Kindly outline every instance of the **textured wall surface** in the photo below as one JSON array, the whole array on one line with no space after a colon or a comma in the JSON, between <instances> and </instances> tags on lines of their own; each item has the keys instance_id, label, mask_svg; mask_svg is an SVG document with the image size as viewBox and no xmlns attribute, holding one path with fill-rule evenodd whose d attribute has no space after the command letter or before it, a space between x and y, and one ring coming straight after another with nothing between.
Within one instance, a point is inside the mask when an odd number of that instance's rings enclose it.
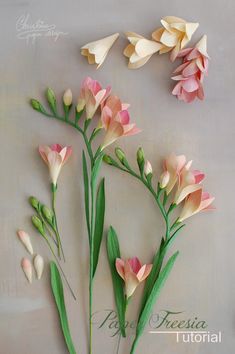
<instances>
[{"instance_id":1,"label":"textured wall surface","mask_svg":"<svg viewBox=\"0 0 235 354\"><path fill-rule=\"evenodd\" d=\"M0 223L1 227L0 246L0 354L61 354L66 352L59 325L57 314L49 287L49 270L47 266L42 280L28 284L20 268L20 260L26 253L16 237L16 230L21 227L31 234L34 247L47 261L51 258L44 243L31 227L30 218L31 211L26 198L33 193L47 203L51 202L47 171L37 152L37 145L58 142L73 146L74 154L60 177L57 206L59 223L67 257L65 270L78 296L76 304L66 289L66 299L72 334L78 353L87 354L87 341L88 247L84 212L81 157L82 143L81 137L71 128L52 120L47 120L31 109L28 103L30 97L43 98L45 87L50 86L60 95L69 86L77 96L81 80L88 75L100 80L103 85L111 84L114 92L131 105L130 111L132 118L143 131L137 136L119 141L119 145L125 150L133 163L136 149L142 145L156 173L160 173L161 159L170 152L183 153L194 162L194 167L202 169L206 174L205 188L216 196L216 211L209 214L201 214L189 220L173 248L181 251L175 267L155 307L156 314L163 310L184 313L172 315L171 319L196 319L206 321L208 332L222 332L222 344L176 343L175 334L149 334L150 326L146 330L136 353L157 354L228 354L234 351L235 310L234 265L235 231L234 204L235 188L234 177L235 171L234 74L234 0L185 1L153 0L140 1L134 0L38 1L0 0L1 37L0 56L0 128L1 149L0 156ZM97 71L80 56L79 49L83 44L115 32L131 30L146 36L159 26L160 18L172 14L201 24L191 43L195 43L204 34L208 34L208 50L211 57L209 76L205 81L206 98L204 102L185 104L176 100L170 93L172 86L170 76L177 63L171 64L167 56L155 56L141 69L134 71L128 69L122 51L126 43L123 33L113 48L102 68ZM111 223L117 230L124 256L138 255L143 261L148 262L160 240L164 225L151 198L139 183L105 165L101 173L106 176L107 204L106 229ZM94 309L97 313L94 318L94 354L115 353L118 341L118 335L112 337L116 323L112 315L105 321L109 309L114 309L111 279L106 256L105 247L103 243L95 284ZM19 23L22 15L28 15L28 23L34 23L40 19L49 25L56 25L50 35L36 31L23 33ZM140 288L128 311L128 320L134 320L141 290ZM128 354L133 333L128 329L129 338L121 342L119 353ZM63 32L55 42L55 31Z\"/></svg>"}]
</instances>

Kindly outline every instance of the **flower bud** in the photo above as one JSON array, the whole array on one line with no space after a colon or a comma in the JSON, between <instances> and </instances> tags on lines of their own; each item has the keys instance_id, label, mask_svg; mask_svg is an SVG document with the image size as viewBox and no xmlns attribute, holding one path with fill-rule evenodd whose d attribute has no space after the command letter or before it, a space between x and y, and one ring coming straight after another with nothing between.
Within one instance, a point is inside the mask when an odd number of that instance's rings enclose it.
<instances>
[{"instance_id":1,"label":"flower bud","mask_svg":"<svg viewBox=\"0 0 235 354\"><path fill-rule=\"evenodd\" d=\"M35 210L39 210L40 203L38 199L35 197L31 196L30 198L29 196L29 202L31 205Z\"/></svg>"},{"instance_id":2,"label":"flower bud","mask_svg":"<svg viewBox=\"0 0 235 354\"><path fill-rule=\"evenodd\" d=\"M54 225L54 215L53 211L49 208L47 206L43 205L42 208L42 213L46 220L50 225Z\"/></svg>"},{"instance_id":3,"label":"flower bud","mask_svg":"<svg viewBox=\"0 0 235 354\"><path fill-rule=\"evenodd\" d=\"M39 254L35 256L34 261L34 267L36 272L37 278L37 279L41 279L41 277L43 273L44 265L44 261L42 257L42 256L39 255Z\"/></svg>"},{"instance_id":4,"label":"flower bud","mask_svg":"<svg viewBox=\"0 0 235 354\"><path fill-rule=\"evenodd\" d=\"M170 178L170 173L168 171L164 171L160 177L159 184L161 189L163 189L168 185Z\"/></svg>"},{"instance_id":5,"label":"flower bud","mask_svg":"<svg viewBox=\"0 0 235 354\"><path fill-rule=\"evenodd\" d=\"M151 164L148 160L145 162L144 169L145 176L147 176L151 174L152 176L152 165Z\"/></svg>"},{"instance_id":6,"label":"flower bud","mask_svg":"<svg viewBox=\"0 0 235 354\"><path fill-rule=\"evenodd\" d=\"M56 99L54 91L50 88L48 88L46 92L46 97L49 104L54 114L56 113Z\"/></svg>"},{"instance_id":7,"label":"flower bud","mask_svg":"<svg viewBox=\"0 0 235 354\"><path fill-rule=\"evenodd\" d=\"M140 147L137 152L137 161L139 168L141 174L143 174L144 170L144 164L145 160L144 155L144 151L142 147Z\"/></svg>"},{"instance_id":8,"label":"flower bud","mask_svg":"<svg viewBox=\"0 0 235 354\"><path fill-rule=\"evenodd\" d=\"M68 107L69 106L72 104L72 91L69 89L68 89L64 92L63 99L64 105Z\"/></svg>"},{"instance_id":9,"label":"flower bud","mask_svg":"<svg viewBox=\"0 0 235 354\"><path fill-rule=\"evenodd\" d=\"M122 149L118 148L116 148L115 151L115 153L120 162L123 163L126 159L125 153L124 153Z\"/></svg>"},{"instance_id":10,"label":"flower bud","mask_svg":"<svg viewBox=\"0 0 235 354\"><path fill-rule=\"evenodd\" d=\"M103 156L103 161L108 164L111 165L112 165L112 160L110 156L106 154Z\"/></svg>"},{"instance_id":11,"label":"flower bud","mask_svg":"<svg viewBox=\"0 0 235 354\"><path fill-rule=\"evenodd\" d=\"M35 99L31 99L30 102L31 105L33 109L37 111L42 113L46 113L46 111L40 102Z\"/></svg>"},{"instance_id":12,"label":"flower bud","mask_svg":"<svg viewBox=\"0 0 235 354\"><path fill-rule=\"evenodd\" d=\"M34 226L39 232L42 236L45 236L45 232L42 221L41 220L38 216L34 215L31 219Z\"/></svg>"}]
</instances>

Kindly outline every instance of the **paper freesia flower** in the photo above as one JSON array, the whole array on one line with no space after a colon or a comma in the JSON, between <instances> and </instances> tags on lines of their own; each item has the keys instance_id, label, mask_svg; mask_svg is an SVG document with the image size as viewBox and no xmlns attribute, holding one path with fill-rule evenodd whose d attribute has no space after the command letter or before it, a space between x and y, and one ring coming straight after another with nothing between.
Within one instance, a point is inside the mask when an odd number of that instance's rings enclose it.
<instances>
[{"instance_id":1,"label":"paper freesia flower","mask_svg":"<svg viewBox=\"0 0 235 354\"><path fill-rule=\"evenodd\" d=\"M127 136L134 135L140 132L140 128L139 130L134 123L130 123L130 118L129 113L127 109L128 105L126 104L122 104L120 100L117 96L110 96L105 103L102 109L101 116L101 126L104 128L106 132L102 146L102 150L103 149L115 141L122 136Z\"/></svg>"},{"instance_id":2,"label":"paper freesia flower","mask_svg":"<svg viewBox=\"0 0 235 354\"><path fill-rule=\"evenodd\" d=\"M177 190L174 199L174 203L178 205L179 204L190 194L202 188L201 184L200 184L205 177L205 175L201 172L197 170L190 170L190 169L192 162L191 160L183 169L180 174L179 179L178 189Z\"/></svg>"},{"instance_id":3,"label":"paper freesia flower","mask_svg":"<svg viewBox=\"0 0 235 354\"><path fill-rule=\"evenodd\" d=\"M177 57L183 59L183 63L175 69L174 74L178 74L171 79L178 81L172 92L173 95L176 95L179 100L182 100L188 103L192 102L196 97L203 101L204 97L204 92L202 84L205 76L208 72L209 57L207 53L207 37L204 35L194 48L187 48L180 51Z\"/></svg>"},{"instance_id":4,"label":"paper freesia flower","mask_svg":"<svg viewBox=\"0 0 235 354\"><path fill-rule=\"evenodd\" d=\"M97 64L97 69L102 65L109 51L119 36L119 32L99 40L91 42L85 45L81 48L81 54L86 57L87 57L89 65L90 64Z\"/></svg>"},{"instance_id":5,"label":"paper freesia flower","mask_svg":"<svg viewBox=\"0 0 235 354\"><path fill-rule=\"evenodd\" d=\"M21 230L20 229L17 233L20 240L23 244L28 252L32 255L33 255L33 251L32 242L31 244L30 236L25 231Z\"/></svg>"},{"instance_id":6,"label":"paper freesia flower","mask_svg":"<svg viewBox=\"0 0 235 354\"><path fill-rule=\"evenodd\" d=\"M103 103L110 93L111 89L110 85L106 89L102 89L101 85L97 82L99 81L94 80L89 77L88 77L83 81L82 85L79 98L78 100L77 111L79 112L83 110L84 108L86 109L86 113L87 119L91 119L94 115L99 106Z\"/></svg>"},{"instance_id":7,"label":"paper freesia flower","mask_svg":"<svg viewBox=\"0 0 235 354\"><path fill-rule=\"evenodd\" d=\"M137 257L132 258L125 261L119 258L116 259L116 269L121 278L124 280L125 284L125 289L126 297L129 298L131 297L139 284L147 278L150 273L152 268L152 264L146 264L142 265Z\"/></svg>"},{"instance_id":8,"label":"paper freesia flower","mask_svg":"<svg viewBox=\"0 0 235 354\"><path fill-rule=\"evenodd\" d=\"M126 35L130 43L125 49L123 53L129 60L128 67L131 69L136 69L142 66L150 59L153 54L159 51L162 47L163 46L159 43L154 42L156 41L149 40L140 35L133 32L126 32Z\"/></svg>"},{"instance_id":9,"label":"paper freesia flower","mask_svg":"<svg viewBox=\"0 0 235 354\"><path fill-rule=\"evenodd\" d=\"M161 188L165 188L166 186L166 193L169 194L172 190L177 182L180 174L186 163L186 157L183 155L178 155L178 156L172 153L172 154L167 157L164 161L163 164L164 172L160 179L160 184Z\"/></svg>"},{"instance_id":10,"label":"paper freesia flower","mask_svg":"<svg viewBox=\"0 0 235 354\"><path fill-rule=\"evenodd\" d=\"M173 16L167 16L162 19L161 22L163 26L162 28L159 28L152 33L152 38L156 41L161 43L162 47L159 53L162 54L167 52L172 51L170 57L171 61L175 60L180 50L185 47L185 46L190 40L194 32L195 32L199 25L198 23L193 23L187 22L183 19Z\"/></svg>"},{"instance_id":11,"label":"paper freesia flower","mask_svg":"<svg viewBox=\"0 0 235 354\"><path fill-rule=\"evenodd\" d=\"M215 198L211 197L209 193L205 192L201 189L198 190L188 195L189 196L185 199L185 203L180 215L178 221L181 222L190 217L202 211L214 210L215 209L211 205Z\"/></svg>"},{"instance_id":12,"label":"paper freesia flower","mask_svg":"<svg viewBox=\"0 0 235 354\"><path fill-rule=\"evenodd\" d=\"M48 166L51 179L54 186L58 185L57 184L57 180L59 176L62 167L67 161L71 155L72 153L72 148L68 146L69 147L62 147L62 146L58 144L54 144L50 146L39 146L39 152L41 156L44 161Z\"/></svg>"}]
</instances>

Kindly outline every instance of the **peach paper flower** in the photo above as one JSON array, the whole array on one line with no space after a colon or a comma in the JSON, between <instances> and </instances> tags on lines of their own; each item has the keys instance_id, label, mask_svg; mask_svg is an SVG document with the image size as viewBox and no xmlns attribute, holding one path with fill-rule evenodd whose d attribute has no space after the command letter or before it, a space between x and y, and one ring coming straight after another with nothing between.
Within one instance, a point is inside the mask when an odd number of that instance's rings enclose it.
<instances>
[{"instance_id":1,"label":"peach paper flower","mask_svg":"<svg viewBox=\"0 0 235 354\"><path fill-rule=\"evenodd\" d=\"M78 100L77 111L79 112L83 110L84 108L86 109L86 113L87 119L91 119L94 115L99 106L103 103L110 93L111 89L110 85L106 89L102 89L101 85L97 82L99 81L94 80L89 77L88 77L83 81L82 85L79 98Z\"/></svg>"},{"instance_id":2,"label":"peach paper flower","mask_svg":"<svg viewBox=\"0 0 235 354\"><path fill-rule=\"evenodd\" d=\"M204 99L204 92L202 84L205 76L208 72L209 57L207 53L207 37L204 35L194 48L186 48L179 52L177 58L183 58L183 62L173 73L178 75L172 77L172 79L178 81L172 92L173 95L176 95L179 100L182 100L188 103L192 102L195 98Z\"/></svg>"},{"instance_id":3,"label":"peach paper flower","mask_svg":"<svg viewBox=\"0 0 235 354\"><path fill-rule=\"evenodd\" d=\"M87 58L89 64L97 64L97 69L102 65L109 51L119 36L119 32L114 34L96 41L91 42L85 45L81 48L81 54Z\"/></svg>"},{"instance_id":4,"label":"peach paper flower","mask_svg":"<svg viewBox=\"0 0 235 354\"><path fill-rule=\"evenodd\" d=\"M186 163L186 157L183 155L178 155L178 156L172 153L171 155L170 155L164 160L163 165L164 171L160 179L160 182L161 188L166 188L166 191L168 195L172 190L177 182L179 178L179 176ZM162 181L164 182L162 185Z\"/></svg>"},{"instance_id":5,"label":"peach paper flower","mask_svg":"<svg viewBox=\"0 0 235 354\"><path fill-rule=\"evenodd\" d=\"M129 113L127 109L129 105L121 103L120 99L116 96L110 96L106 101L103 107L102 107L100 127L104 128L106 132L102 146L102 149L113 143L117 139L122 136L127 136L134 135L140 132L140 128L139 130L134 123L130 123L130 118Z\"/></svg>"},{"instance_id":6,"label":"peach paper flower","mask_svg":"<svg viewBox=\"0 0 235 354\"><path fill-rule=\"evenodd\" d=\"M44 161L48 166L51 179L54 186L56 186L58 177L60 173L62 166L66 163L70 156L72 152L72 148L70 147L62 147L62 146L58 144L54 144L50 146L39 146L39 152L41 156Z\"/></svg>"},{"instance_id":7,"label":"peach paper flower","mask_svg":"<svg viewBox=\"0 0 235 354\"><path fill-rule=\"evenodd\" d=\"M205 177L205 175L201 172L197 170L190 170L190 169L192 162L191 160L183 169L180 174L179 179L178 189L177 190L174 199L174 203L178 205L179 204L190 194L197 191L198 190L202 189L202 186L200 184Z\"/></svg>"},{"instance_id":8,"label":"peach paper flower","mask_svg":"<svg viewBox=\"0 0 235 354\"><path fill-rule=\"evenodd\" d=\"M124 261L124 260L117 258L116 261L116 269L121 278L124 280L125 284L125 291L127 298L131 297L133 294L138 285L147 278L150 273L152 268L152 264L146 264L142 265L137 257L135 257Z\"/></svg>"},{"instance_id":9,"label":"peach paper flower","mask_svg":"<svg viewBox=\"0 0 235 354\"><path fill-rule=\"evenodd\" d=\"M211 206L211 205L215 198L210 196L208 192L203 192L201 188L193 193L189 194L190 195L186 198L185 203L179 218L178 221L181 222L195 214L199 212L204 211L214 210L215 208Z\"/></svg>"},{"instance_id":10,"label":"peach paper flower","mask_svg":"<svg viewBox=\"0 0 235 354\"><path fill-rule=\"evenodd\" d=\"M126 35L130 43L124 50L123 54L129 59L128 67L131 69L136 69L142 66L150 59L153 54L157 52L162 48L162 44L156 42L151 40L146 39L142 36L133 32L126 32Z\"/></svg>"},{"instance_id":11,"label":"peach paper flower","mask_svg":"<svg viewBox=\"0 0 235 354\"><path fill-rule=\"evenodd\" d=\"M155 41L159 42L163 45L159 53L160 54L166 53L172 50L170 57L171 61L175 60L180 50L185 47L186 44L190 41L193 34L195 32L199 25L198 23L193 23L187 22L180 18L172 16L167 16L162 19L161 22L163 26L162 28L159 28L152 33L152 37Z\"/></svg>"}]
</instances>

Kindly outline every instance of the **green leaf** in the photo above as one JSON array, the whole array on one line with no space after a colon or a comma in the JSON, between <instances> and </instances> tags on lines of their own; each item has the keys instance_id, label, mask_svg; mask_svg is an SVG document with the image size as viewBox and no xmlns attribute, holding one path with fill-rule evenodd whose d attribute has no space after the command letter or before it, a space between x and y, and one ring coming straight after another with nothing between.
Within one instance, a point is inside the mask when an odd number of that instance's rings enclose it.
<instances>
[{"instance_id":1,"label":"green leaf","mask_svg":"<svg viewBox=\"0 0 235 354\"><path fill-rule=\"evenodd\" d=\"M90 232L90 220L89 201L89 180L87 166L86 157L84 151L82 153L83 171L84 190L84 191L85 211L86 215L87 231L88 229L89 242L91 237Z\"/></svg>"},{"instance_id":2,"label":"green leaf","mask_svg":"<svg viewBox=\"0 0 235 354\"><path fill-rule=\"evenodd\" d=\"M96 202L95 226L94 235L94 243L93 264L93 277L94 277L96 270L98 262L100 249L103 233L104 222L105 210L105 182L104 178L103 178L100 183L97 193Z\"/></svg>"},{"instance_id":3,"label":"green leaf","mask_svg":"<svg viewBox=\"0 0 235 354\"><path fill-rule=\"evenodd\" d=\"M50 107L54 115L57 115L56 100L55 94L53 90L50 88L49 87L46 91L46 97Z\"/></svg>"},{"instance_id":4,"label":"green leaf","mask_svg":"<svg viewBox=\"0 0 235 354\"><path fill-rule=\"evenodd\" d=\"M166 280L168 277L177 257L179 253L178 251L172 256L171 256L166 265L160 273L158 277L155 282L151 292L149 295L138 322L136 332L136 338L137 338L142 334L151 314L154 305L159 295L161 290L164 285Z\"/></svg>"},{"instance_id":5,"label":"green leaf","mask_svg":"<svg viewBox=\"0 0 235 354\"><path fill-rule=\"evenodd\" d=\"M157 252L154 257L152 269L149 275L146 280L143 294L142 299L141 308L139 318L140 318L142 311L143 310L149 295L158 276L161 268L163 259L165 254L163 255L164 244L165 244L164 238L162 238L160 246Z\"/></svg>"},{"instance_id":6,"label":"green leaf","mask_svg":"<svg viewBox=\"0 0 235 354\"><path fill-rule=\"evenodd\" d=\"M69 352L71 354L76 354L76 353L72 340L70 333L69 327L66 310L64 299L63 285L61 279L60 274L56 265L55 262L51 261L50 263L51 285L52 291L54 296L60 319L61 326L66 344Z\"/></svg>"},{"instance_id":7,"label":"green leaf","mask_svg":"<svg viewBox=\"0 0 235 354\"><path fill-rule=\"evenodd\" d=\"M98 175L100 170L103 158L103 154L100 154L95 161L94 165L92 169L91 180L91 187L93 190L94 192L95 188L96 188Z\"/></svg>"},{"instance_id":8,"label":"green leaf","mask_svg":"<svg viewBox=\"0 0 235 354\"><path fill-rule=\"evenodd\" d=\"M114 293L117 311L121 333L124 338L126 336L125 331L125 304L124 287L124 283L122 279L118 274L116 270L115 261L116 263L116 258L121 258L119 244L116 232L115 231L111 226L108 232L107 239L107 251L110 267L112 277Z\"/></svg>"}]
</instances>

